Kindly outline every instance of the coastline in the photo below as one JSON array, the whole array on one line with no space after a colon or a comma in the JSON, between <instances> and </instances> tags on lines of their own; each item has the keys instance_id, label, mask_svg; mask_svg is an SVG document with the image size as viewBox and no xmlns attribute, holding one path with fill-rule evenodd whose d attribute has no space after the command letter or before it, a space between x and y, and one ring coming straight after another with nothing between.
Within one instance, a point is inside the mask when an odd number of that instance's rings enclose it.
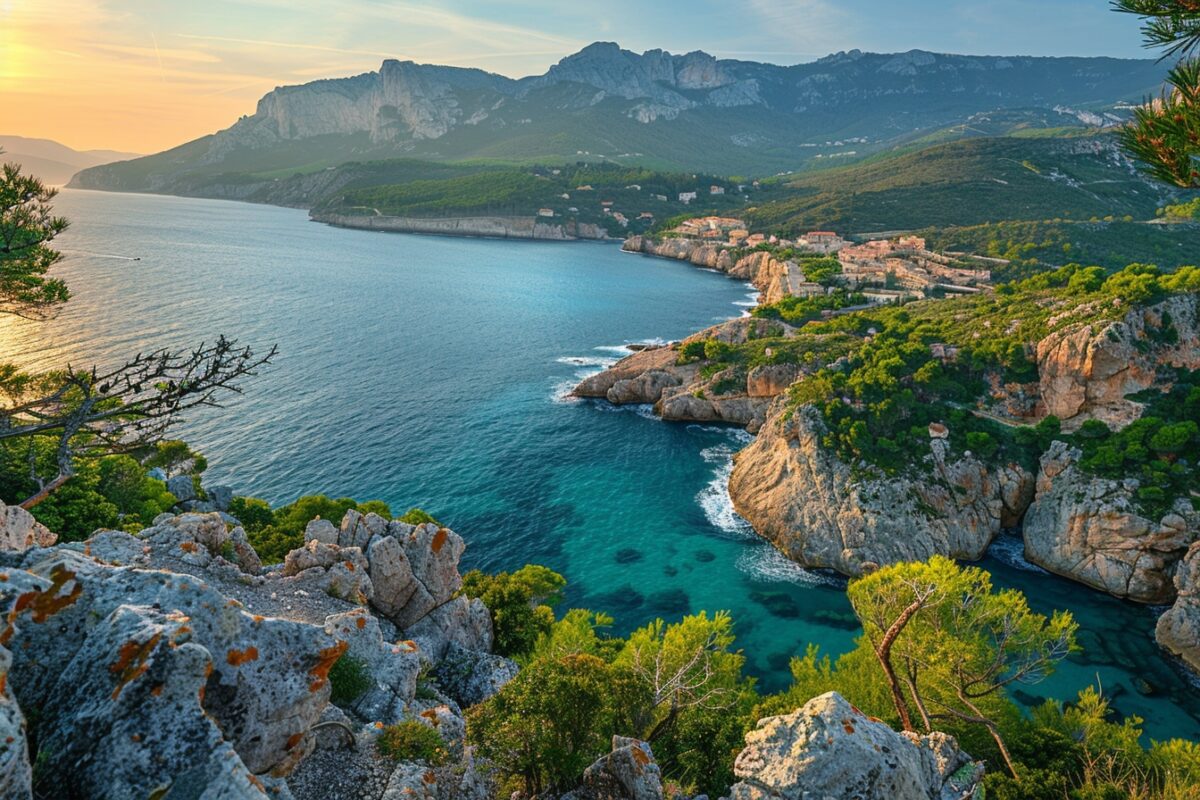
<instances>
[{"instance_id":1,"label":"coastline","mask_svg":"<svg viewBox=\"0 0 1200 800\"><path fill-rule=\"evenodd\" d=\"M311 211L309 215L312 221L343 228L360 230L440 235L456 237L550 241L595 241L620 242L620 238L609 236L603 228L597 225L572 221L560 224L542 222L537 217L475 216L427 218L396 217L379 214L371 216L352 216Z\"/></svg>"}]
</instances>

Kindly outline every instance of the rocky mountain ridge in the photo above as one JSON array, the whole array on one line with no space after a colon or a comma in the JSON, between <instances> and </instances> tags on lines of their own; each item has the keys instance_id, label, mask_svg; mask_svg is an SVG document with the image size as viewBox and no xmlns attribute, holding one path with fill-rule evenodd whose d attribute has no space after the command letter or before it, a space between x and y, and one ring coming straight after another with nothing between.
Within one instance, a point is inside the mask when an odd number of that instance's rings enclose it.
<instances>
[{"instance_id":1,"label":"rocky mountain ridge","mask_svg":"<svg viewBox=\"0 0 1200 800\"><path fill-rule=\"evenodd\" d=\"M197 175L247 174L291 168L314 172L313 165L409 155L449 160L466 158L557 159L596 154L635 160L649 158L686 170L763 173L793 168L815 155L827 140L834 151L851 138L860 152L997 109L1035 109L1068 125L1078 125L1075 106L1101 111L1124 101L1137 101L1158 88L1165 73L1155 62L1101 59L998 58L927 53L874 54L854 51L795 66L718 59L699 51L677 56L658 49L637 54L600 41L558 62L543 75L514 79L477 70L386 59L376 72L277 88L261 99L254 113L219 132L158 155L80 172L72 185L125 191L185 191Z\"/></svg>"}]
</instances>

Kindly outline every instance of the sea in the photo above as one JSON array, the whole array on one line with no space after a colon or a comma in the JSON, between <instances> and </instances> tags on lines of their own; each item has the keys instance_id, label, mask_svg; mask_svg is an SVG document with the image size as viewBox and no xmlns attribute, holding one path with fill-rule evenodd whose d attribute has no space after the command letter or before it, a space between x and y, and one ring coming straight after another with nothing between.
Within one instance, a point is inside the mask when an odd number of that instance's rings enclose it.
<instances>
[{"instance_id":1,"label":"sea","mask_svg":"<svg viewBox=\"0 0 1200 800\"><path fill-rule=\"evenodd\" d=\"M198 411L174 433L205 453L211 465L205 479L281 505L307 493L385 500L396 513L420 506L462 535L468 543L464 567L503 571L538 562L563 573L569 582L565 606L607 611L618 635L658 618L670 621L698 611L729 611L749 669L765 692L787 687L790 660L812 644L834 657L852 648L861 632L845 596L845 579L792 564L763 542L734 511L726 489L732 455L751 440L738 428L662 422L646 407L619 407L569 397L573 384L628 354L630 345L669 341L744 313L755 297L751 286L687 264L622 253L615 243L564 243L454 238L346 230L311 222L304 211L215 200L63 190L55 206L72 224L56 243L66 256L56 272L68 281L74 297L50 323L0 318L0 360L34 369L116 363L142 350L193 345L224 335L261 350L278 345L279 356L223 408ZM1119 715L1141 717L1148 737L1200 739L1200 687L1152 641L1156 609L1119 601L1024 563L1018 537L1004 537L983 562L997 586L1021 588L1037 610L1070 609L1081 624L1081 650L1044 682L1016 688L1012 696L1029 708L1049 698L1070 702L1084 686L1099 686Z\"/></svg>"}]
</instances>

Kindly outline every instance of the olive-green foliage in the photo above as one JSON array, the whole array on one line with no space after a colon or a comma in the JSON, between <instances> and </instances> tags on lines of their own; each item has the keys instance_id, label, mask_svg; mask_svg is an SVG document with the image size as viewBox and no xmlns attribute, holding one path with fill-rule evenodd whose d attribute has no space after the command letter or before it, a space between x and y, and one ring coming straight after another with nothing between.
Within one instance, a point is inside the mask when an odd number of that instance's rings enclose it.
<instances>
[{"instance_id":1,"label":"olive-green foliage","mask_svg":"<svg viewBox=\"0 0 1200 800\"><path fill-rule=\"evenodd\" d=\"M865 304L867 299L860 293L851 293L840 289L830 294L810 297L802 297L790 295L773 304L756 307L752 313L755 317L781 320L797 326L803 325L808 322L821 319L824 311L835 310Z\"/></svg>"},{"instance_id":2,"label":"olive-green foliage","mask_svg":"<svg viewBox=\"0 0 1200 800\"><path fill-rule=\"evenodd\" d=\"M364 694L373 685L373 679L369 673L363 661L348 654L343 654L329 670L329 679L331 686L330 701L338 705L344 706L352 703Z\"/></svg>"},{"instance_id":3,"label":"olive-green foliage","mask_svg":"<svg viewBox=\"0 0 1200 800\"><path fill-rule=\"evenodd\" d=\"M395 761L415 761L424 763L430 766L440 766L448 762L450 754L439 733L432 727L419 721L407 720L386 727L376 740L376 748L380 754Z\"/></svg>"},{"instance_id":4,"label":"olive-green foliage","mask_svg":"<svg viewBox=\"0 0 1200 800\"><path fill-rule=\"evenodd\" d=\"M405 514L397 518L400 522L412 525L418 525L430 523L440 525L436 519L422 509L413 507L409 509Z\"/></svg>"},{"instance_id":5,"label":"olive-green foliage","mask_svg":"<svg viewBox=\"0 0 1200 800\"><path fill-rule=\"evenodd\" d=\"M468 711L467 740L506 777L521 779L529 796L549 790L561 791L575 786L584 769L610 748L611 736L628 732L628 701L637 689L627 676L597 656L581 653L534 661L526 667L495 696Z\"/></svg>"},{"instance_id":6,"label":"olive-green foliage","mask_svg":"<svg viewBox=\"0 0 1200 800\"><path fill-rule=\"evenodd\" d=\"M130 456L121 455L83 461L77 465L75 476L31 510L33 515L64 541L81 541L100 528L122 529L134 532L150 526L156 516L172 508L176 499L167 492L165 484L147 476L146 469ZM40 466L53 463L55 440L47 437L31 437L25 441L0 444L0 497L9 502L18 502L34 493L38 488L28 477L30 453Z\"/></svg>"},{"instance_id":7,"label":"olive-green foliage","mask_svg":"<svg viewBox=\"0 0 1200 800\"><path fill-rule=\"evenodd\" d=\"M386 503L376 500L359 503L351 498L332 499L323 495L303 496L294 502L271 511L265 501L255 498L236 498L230 512L245 524L247 536L264 564L282 563L287 553L304 545L303 531L310 521L317 518L327 519L337 525L348 510L357 510L363 513L376 513L388 520L392 515ZM238 513L245 513L250 519L243 519Z\"/></svg>"},{"instance_id":8,"label":"olive-green foliage","mask_svg":"<svg viewBox=\"0 0 1200 800\"><path fill-rule=\"evenodd\" d=\"M1186 203L1169 205L1159 209L1159 215L1169 218L1185 220L1191 220L1200 221L1200 196Z\"/></svg>"},{"instance_id":9,"label":"olive-green foliage","mask_svg":"<svg viewBox=\"0 0 1200 800\"><path fill-rule=\"evenodd\" d=\"M157 443L149 456L144 459L145 466L149 468L161 468L170 476L183 473L190 474L201 474L207 469L207 460L203 455L193 451L186 442L179 440L165 440Z\"/></svg>"},{"instance_id":10,"label":"olive-green foliage","mask_svg":"<svg viewBox=\"0 0 1200 800\"><path fill-rule=\"evenodd\" d=\"M481 599L491 612L495 636L495 648L497 653L511 657L526 656L532 651L539 637L549 633L554 623L553 605L558 602L566 582L562 576L542 566L527 565L516 572L489 575L475 569L463 577L462 593L468 597Z\"/></svg>"}]
</instances>

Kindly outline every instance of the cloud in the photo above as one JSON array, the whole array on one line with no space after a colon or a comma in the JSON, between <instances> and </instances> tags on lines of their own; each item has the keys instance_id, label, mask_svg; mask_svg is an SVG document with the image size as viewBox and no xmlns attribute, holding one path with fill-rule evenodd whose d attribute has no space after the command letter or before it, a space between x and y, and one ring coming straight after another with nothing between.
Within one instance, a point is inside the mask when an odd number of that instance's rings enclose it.
<instances>
[{"instance_id":1,"label":"cloud","mask_svg":"<svg viewBox=\"0 0 1200 800\"><path fill-rule=\"evenodd\" d=\"M824 0L748 0L749 9L758 19L766 36L775 41L786 41L798 50L827 53L842 46L852 36L855 19L841 9Z\"/></svg>"}]
</instances>

